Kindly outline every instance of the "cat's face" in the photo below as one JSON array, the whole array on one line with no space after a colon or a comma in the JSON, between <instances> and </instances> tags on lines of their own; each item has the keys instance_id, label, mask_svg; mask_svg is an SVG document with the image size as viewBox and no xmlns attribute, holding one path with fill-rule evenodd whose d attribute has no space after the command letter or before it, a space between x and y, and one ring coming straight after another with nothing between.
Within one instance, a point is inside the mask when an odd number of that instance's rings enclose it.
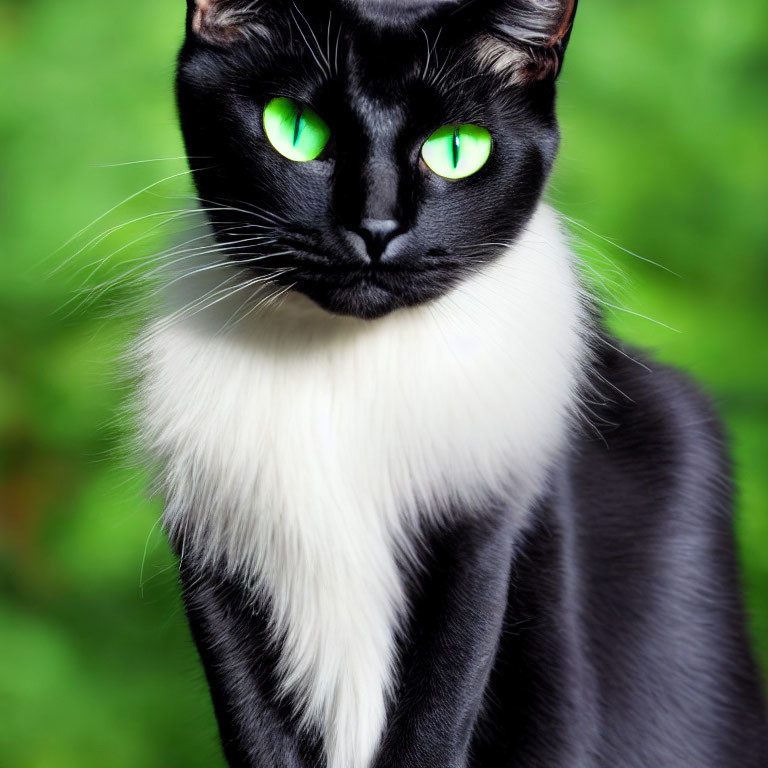
<instances>
[{"instance_id":1,"label":"cat's face","mask_svg":"<svg viewBox=\"0 0 768 768\"><path fill-rule=\"evenodd\" d=\"M182 125L198 188L222 244L230 244L230 259L241 262L245 274L269 276L307 296L329 312L370 319L438 297L499 253L516 238L537 204L553 162L557 144L553 86L576 7L573 0L309 0L294 3L286 0L189 0L188 35L180 57L178 91Z\"/></svg>"}]
</instances>

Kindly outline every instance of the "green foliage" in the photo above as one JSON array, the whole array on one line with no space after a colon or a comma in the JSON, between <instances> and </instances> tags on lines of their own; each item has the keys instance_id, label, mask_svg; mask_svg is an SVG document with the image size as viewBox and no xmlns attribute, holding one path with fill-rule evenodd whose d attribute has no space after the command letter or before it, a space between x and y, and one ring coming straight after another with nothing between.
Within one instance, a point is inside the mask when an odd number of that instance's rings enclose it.
<instances>
[{"instance_id":1,"label":"green foliage","mask_svg":"<svg viewBox=\"0 0 768 768\"><path fill-rule=\"evenodd\" d=\"M188 205L185 161L179 159L104 168L107 164L183 155L172 98L173 63L183 24L182 0L138 0L108 5L96 0L0 0L0 245L0 652L0 764L21 768L80 768L85 764L153 768L221 765L207 692L185 624L168 547L155 527L160 502L146 499L147 478L124 459L130 431L120 416L126 393L117 357L135 329L130 313L115 310L136 298L130 280L121 279L140 256L168 246L167 228L152 230L154 217L114 231L79 252L91 239L115 225ZM739 490L738 528L754 637L763 663L768 665L768 475L765 471L765 441L768 418L768 347L763 293L768 282L768 177L765 154L768 5L758 0L697 0L626 2L591 0L582 6L561 84L563 151L549 197L573 222L589 276L602 294L610 323L625 337L694 373L717 399L731 429ZM57 252L78 228L126 198L126 203ZM194 233L193 224L181 218L176 227Z\"/></svg>"}]
</instances>

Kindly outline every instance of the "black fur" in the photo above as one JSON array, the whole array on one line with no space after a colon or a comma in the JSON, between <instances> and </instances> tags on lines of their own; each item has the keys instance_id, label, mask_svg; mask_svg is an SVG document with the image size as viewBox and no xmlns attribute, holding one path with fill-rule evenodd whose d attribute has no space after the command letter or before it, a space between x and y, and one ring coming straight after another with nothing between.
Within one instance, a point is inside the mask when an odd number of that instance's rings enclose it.
<instances>
[{"instance_id":1,"label":"black fur","mask_svg":"<svg viewBox=\"0 0 768 768\"><path fill-rule=\"evenodd\" d=\"M499 2L456 7L408 28L379 26L350 12L348 2L338 7L319 2L296 5L267 1L260 4L251 21L265 32L228 43L232 33L204 39L192 32L194 4L190 7L190 32L180 56L178 96L182 125L202 199L223 209L212 214L221 242L243 241L249 224L268 225L272 243L247 249L247 258L260 257L254 268L258 273L285 268L291 270L280 278L332 312L371 318L437 297L515 239L536 206L554 160L559 137L554 112L554 78L535 79L525 86L504 87L504 78L480 74L474 46L483 35L510 41L500 29ZM264 104L274 96L289 96L312 106L328 122L334 139L318 161L298 164L279 155L266 140L261 121ZM421 145L437 128L458 121L488 126L495 140L490 160L476 175L456 182L442 178L427 169L419 157ZM370 259L360 225L363 219L396 220L399 231L380 258ZM255 226L249 234L265 233Z\"/></svg>"},{"instance_id":2,"label":"black fur","mask_svg":"<svg viewBox=\"0 0 768 768\"><path fill-rule=\"evenodd\" d=\"M468 510L461 523L430 533L423 571L411 584L411 622L402 632L399 685L375 768L763 768L768 762L768 733L758 679L746 637L731 526L729 469L717 421L707 400L678 373L651 363L648 368L607 347L599 362L599 428L576 437L565 463L551 476L551 489L532 512L533 526L522 534L513 531L502 500L485 510ZM322 766L318 743L298 735L288 703L274 698L273 654L265 640L268 605L254 605L252 595L215 572L200 573L186 558L183 573L189 617L209 676L228 758L234 767Z\"/></svg>"},{"instance_id":3,"label":"black fur","mask_svg":"<svg viewBox=\"0 0 768 768\"><path fill-rule=\"evenodd\" d=\"M594 429L577 434L523 533L512 526L503 495L485 509L457 510L460 523L428 533L420 575L410 577L410 619L400 634L399 681L375 768L762 768L768 764L768 734L758 680L746 638L732 534L730 473L718 424L707 401L680 375L660 366L636 364L611 341L598 356L590 398ZM252 232L268 231L273 244L248 248L247 258L260 257L258 269L290 268L283 280L332 312L368 319L439 296L514 240L539 201L558 146L553 86L570 32L576 3L551 0L477 0L470 2L355 0L291 3L267 0L233 18L215 12L250 7L233 0L214 0L204 18L190 0L187 39L179 59L178 96L183 127L199 190L223 244ZM290 701L276 697L274 644L269 641L270 604L187 550L180 566L189 618L208 676L229 764L243 768L318 768L323 765L321 736L299 732ZM296 164L276 154L263 137L261 111L267 99L284 94L308 103L329 122L334 139L320 160ZM419 146L434 129L453 122L474 122L488 127L495 139L490 161L477 175L455 183L435 176L419 162ZM489 38L509 47L523 63L517 72L481 73L475 54L477 40ZM374 259L360 233L362 219L396 220L400 234Z\"/></svg>"}]
</instances>

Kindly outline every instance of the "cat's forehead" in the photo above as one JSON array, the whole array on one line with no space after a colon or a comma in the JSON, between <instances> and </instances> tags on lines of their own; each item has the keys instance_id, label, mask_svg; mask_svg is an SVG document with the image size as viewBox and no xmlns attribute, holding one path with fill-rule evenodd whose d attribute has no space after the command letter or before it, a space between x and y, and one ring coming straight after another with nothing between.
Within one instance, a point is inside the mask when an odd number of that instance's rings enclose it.
<instances>
[{"instance_id":1,"label":"cat's forehead","mask_svg":"<svg viewBox=\"0 0 768 768\"><path fill-rule=\"evenodd\" d=\"M560 70L575 11L576 0L289 0L259 0L192 0L188 20L187 59L200 51L229 51L223 62L224 75L239 68L257 71L277 61L291 75L291 62L310 79L338 77L344 64L354 59L352 68L359 76L359 90L394 91L421 73L440 86L447 84L451 75L467 76L467 69L479 70L495 79L500 87L525 86L540 80L554 80Z\"/></svg>"},{"instance_id":2,"label":"cat's forehead","mask_svg":"<svg viewBox=\"0 0 768 768\"><path fill-rule=\"evenodd\" d=\"M250 41L252 55L246 60L266 88L286 88L286 94L310 103L318 92L331 91L342 96L346 107L358 115L362 123L370 124L372 134L379 128L398 121L413 103L429 98L429 94L439 95L441 103L465 104L472 101L474 87L481 82L469 76L477 72L477 64L467 51L454 43L441 46L447 36L425 30L417 35L395 31L386 35L371 35L370 30L348 25L318 27L312 35L301 19L302 26L287 24L276 31L268 46L258 40Z\"/></svg>"}]
</instances>

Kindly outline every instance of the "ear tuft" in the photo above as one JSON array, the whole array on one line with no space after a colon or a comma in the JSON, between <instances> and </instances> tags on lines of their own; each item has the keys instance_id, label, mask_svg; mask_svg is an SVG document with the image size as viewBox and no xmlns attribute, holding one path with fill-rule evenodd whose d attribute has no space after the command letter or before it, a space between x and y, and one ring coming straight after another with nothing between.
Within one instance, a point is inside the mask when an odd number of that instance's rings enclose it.
<instances>
[{"instance_id":1,"label":"ear tuft","mask_svg":"<svg viewBox=\"0 0 768 768\"><path fill-rule=\"evenodd\" d=\"M224 45L256 36L265 36L267 32L266 28L258 22L258 2L251 0L193 0L191 4L191 13L190 28L195 35L207 42Z\"/></svg>"},{"instance_id":2,"label":"ear tuft","mask_svg":"<svg viewBox=\"0 0 768 768\"><path fill-rule=\"evenodd\" d=\"M507 0L495 16L491 31L481 36L476 43L476 56L480 66L503 78L511 85L556 78L560 71L576 13L577 0Z\"/></svg>"}]
</instances>

